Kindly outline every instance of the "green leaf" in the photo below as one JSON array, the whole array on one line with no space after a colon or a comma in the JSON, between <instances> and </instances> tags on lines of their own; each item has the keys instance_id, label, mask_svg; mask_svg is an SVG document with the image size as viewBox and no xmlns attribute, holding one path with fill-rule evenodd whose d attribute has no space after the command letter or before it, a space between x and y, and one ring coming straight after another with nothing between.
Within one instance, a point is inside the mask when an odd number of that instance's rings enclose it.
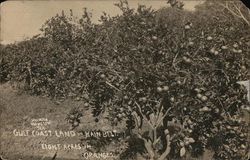
<instances>
[{"instance_id":1,"label":"green leaf","mask_svg":"<svg viewBox=\"0 0 250 160\"><path fill-rule=\"evenodd\" d=\"M180 151L180 157L183 157L185 155L186 151L185 147L182 147Z\"/></svg>"},{"instance_id":2,"label":"green leaf","mask_svg":"<svg viewBox=\"0 0 250 160\"><path fill-rule=\"evenodd\" d=\"M190 143L194 143L196 141L192 138L190 138L188 139Z\"/></svg>"}]
</instances>

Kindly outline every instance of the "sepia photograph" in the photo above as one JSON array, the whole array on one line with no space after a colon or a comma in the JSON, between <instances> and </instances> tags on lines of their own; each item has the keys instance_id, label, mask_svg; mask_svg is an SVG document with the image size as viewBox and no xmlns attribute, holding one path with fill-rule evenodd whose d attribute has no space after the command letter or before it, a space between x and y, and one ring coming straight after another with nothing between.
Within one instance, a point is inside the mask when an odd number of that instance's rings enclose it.
<instances>
[{"instance_id":1,"label":"sepia photograph","mask_svg":"<svg viewBox=\"0 0 250 160\"><path fill-rule=\"evenodd\" d=\"M246 0L61 0L9 0L1 2L0 11L0 149L0 160L246 160L250 159L250 18L250 8Z\"/></svg>"}]
</instances>

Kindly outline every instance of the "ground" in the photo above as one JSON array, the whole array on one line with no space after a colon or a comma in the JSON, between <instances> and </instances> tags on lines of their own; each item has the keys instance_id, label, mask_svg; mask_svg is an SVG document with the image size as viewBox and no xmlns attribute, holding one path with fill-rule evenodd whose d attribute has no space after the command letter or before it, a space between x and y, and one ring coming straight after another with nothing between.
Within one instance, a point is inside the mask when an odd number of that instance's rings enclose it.
<instances>
[{"instance_id":1,"label":"ground","mask_svg":"<svg viewBox=\"0 0 250 160\"><path fill-rule=\"evenodd\" d=\"M34 96L30 96L12 89L8 84L0 85L0 94L1 116L0 123L1 121L1 154L2 158L15 159L46 159L46 157L53 157L56 152L55 150L42 150L40 143L49 143L53 144L62 143L79 143L79 137L64 138L48 137L16 137L12 134L14 129L34 129L30 124L30 119L46 118L52 121L51 125L46 129L57 130L70 130L70 125L65 119L67 115L73 107L81 106L81 102L67 101L64 102L59 105L56 104L52 101L47 98L38 97ZM79 159L80 152L76 150L71 150L67 151L58 151L57 158L74 159ZM86 119L90 119L88 118L85 116Z\"/></svg>"}]
</instances>

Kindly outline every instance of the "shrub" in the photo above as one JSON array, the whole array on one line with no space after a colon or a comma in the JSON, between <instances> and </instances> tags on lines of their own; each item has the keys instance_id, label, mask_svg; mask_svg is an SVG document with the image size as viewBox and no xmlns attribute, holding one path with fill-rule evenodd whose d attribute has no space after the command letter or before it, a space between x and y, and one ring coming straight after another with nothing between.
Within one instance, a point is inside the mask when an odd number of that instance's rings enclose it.
<instances>
[{"instance_id":1,"label":"shrub","mask_svg":"<svg viewBox=\"0 0 250 160\"><path fill-rule=\"evenodd\" d=\"M126 134L130 137L136 139L137 144L128 141L129 148L135 148L131 145L140 145L138 152L145 158L155 159L176 158L184 157L188 152L195 156L201 155L206 147L215 150L214 159L244 159L248 148L247 141L247 122L241 118L243 113L242 106L250 105L246 98L246 89L238 84L237 81L249 78L248 71L249 58L247 58L249 38L242 30L249 33L249 29L245 28L244 24L226 18L221 22L222 11L218 19L215 18L208 12L198 10L196 14L175 8L163 8L157 11L139 4L137 10L129 8L128 3L122 1L116 5L121 9L122 14L111 18L105 14L100 18L101 24L93 24L90 20L89 14L86 9L82 18L78 19L72 15L68 16L64 14L55 16L45 23L42 29L43 35L17 44L5 46L3 50L3 59L0 66L5 69L1 73L1 81L7 80L20 82L24 81L29 92L36 95L45 95L55 100L69 98L85 101L85 104L93 109L93 116L98 117L105 112L109 113L107 117L114 126L125 120L127 124ZM121 156L126 157L126 151ZM137 154L129 154L133 156Z\"/></svg>"}]
</instances>

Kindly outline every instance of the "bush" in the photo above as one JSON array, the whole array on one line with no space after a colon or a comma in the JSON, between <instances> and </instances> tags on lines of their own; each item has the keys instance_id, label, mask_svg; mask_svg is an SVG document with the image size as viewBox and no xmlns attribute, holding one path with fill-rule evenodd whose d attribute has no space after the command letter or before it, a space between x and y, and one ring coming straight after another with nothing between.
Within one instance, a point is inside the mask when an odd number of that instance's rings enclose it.
<instances>
[{"instance_id":1,"label":"bush","mask_svg":"<svg viewBox=\"0 0 250 160\"><path fill-rule=\"evenodd\" d=\"M107 118L115 125L122 121L127 121L127 134L132 138L138 139L138 143L144 151L138 150L145 158L155 159L176 158L184 157L188 151L194 156L201 155L206 147L215 150L214 159L245 159L248 150L247 139L247 122L241 118L243 113L242 106L250 105L246 97L246 89L238 84L237 81L248 79L249 58L246 57L249 50L249 38L245 32L250 33L245 25L236 20L232 21L228 18L221 22L222 10L217 20L208 12L198 10L196 14L175 8L163 8L156 11L141 5L136 10L130 9L127 3L121 1L117 6L122 10L122 14L111 18L105 14L100 18L101 24L93 24L86 9L82 18L78 19L72 15L68 16L64 14L55 16L45 23L42 29L43 35L20 43L3 47L3 58L1 62L1 81L25 82L27 91L35 95L45 95L55 100L70 98L85 101L85 105L93 108L93 116L97 117L104 112L108 112ZM130 148L137 144L128 142Z\"/></svg>"}]
</instances>

